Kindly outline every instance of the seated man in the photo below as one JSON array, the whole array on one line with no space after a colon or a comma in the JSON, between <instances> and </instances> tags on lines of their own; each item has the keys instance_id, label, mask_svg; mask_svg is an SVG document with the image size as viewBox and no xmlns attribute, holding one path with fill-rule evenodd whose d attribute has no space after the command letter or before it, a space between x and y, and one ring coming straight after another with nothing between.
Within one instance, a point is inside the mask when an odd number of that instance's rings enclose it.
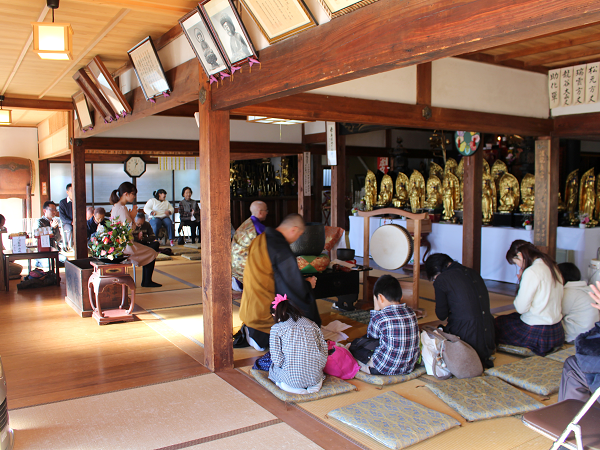
<instances>
[{"instance_id":1,"label":"seated man","mask_svg":"<svg viewBox=\"0 0 600 450\"><path fill-rule=\"evenodd\" d=\"M360 344L349 347L361 367L361 371L375 375L393 375L406 374L412 372L419 356L419 330L415 313L402 302L402 291L399 281L390 275L384 275L378 279L374 286L374 308L371 312L371 316L366 336L360 339ZM369 348L375 347L371 357Z\"/></svg>"},{"instance_id":2,"label":"seated man","mask_svg":"<svg viewBox=\"0 0 600 450\"><path fill-rule=\"evenodd\" d=\"M298 267L296 258L290 248L290 244L296 241L304 232L305 224L302 216L295 214L289 214L276 229L268 227L251 244L244 273L244 288L241 301L239 316L243 323L247 342L257 350L261 351L269 347L270 329L274 323L270 310L271 303L277 293L286 294L288 299L303 315L320 326L321 321L312 291L316 284L316 276L304 279Z\"/></svg>"},{"instance_id":3,"label":"seated man","mask_svg":"<svg viewBox=\"0 0 600 450\"><path fill-rule=\"evenodd\" d=\"M160 244L153 230L151 225L146 220L144 212L140 212L136 215L133 232L134 241L135 241L152 248L156 251L158 251Z\"/></svg>"},{"instance_id":4,"label":"seated man","mask_svg":"<svg viewBox=\"0 0 600 450\"><path fill-rule=\"evenodd\" d=\"M577 336L593 328L595 323L600 321L600 316L598 311L590 303L590 298L589 294L591 290L587 285L586 281L581 281L581 275L579 270L575 264L566 262L558 265L560 271L563 279L564 287L562 302L562 321L565 332L565 342L573 342Z\"/></svg>"},{"instance_id":5,"label":"seated man","mask_svg":"<svg viewBox=\"0 0 600 450\"><path fill-rule=\"evenodd\" d=\"M90 220L93 217L95 209L91 206L90 206L86 208L86 221Z\"/></svg>"},{"instance_id":6,"label":"seated man","mask_svg":"<svg viewBox=\"0 0 600 450\"><path fill-rule=\"evenodd\" d=\"M261 201L254 201L250 206L251 216L245 221L241 225L236 231L233 237L231 247L232 273L232 289L238 291L243 291L243 276L244 270L248 256L248 250L253 240L264 231L266 227L262 222L266 219L268 212L266 204Z\"/></svg>"},{"instance_id":7,"label":"seated man","mask_svg":"<svg viewBox=\"0 0 600 450\"><path fill-rule=\"evenodd\" d=\"M73 219L72 187L72 183L68 183L66 187L67 198L62 199L59 203L59 216L62 223L65 234L63 244L66 250L71 249L72 245Z\"/></svg>"},{"instance_id":8,"label":"seated man","mask_svg":"<svg viewBox=\"0 0 600 450\"><path fill-rule=\"evenodd\" d=\"M572 399L586 402L597 389L600 388L600 322L597 322L591 330L581 334L575 339L576 355L566 359L564 364L559 392L558 401ZM591 305L600 311L600 282L596 286L590 285L592 292L589 294L594 301Z\"/></svg>"},{"instance_id":9,"label":"seated man","mask_svg":"<svg viewBox=\"0 0 600 450\"><path fill-rule=\"evenodd\" d=\"M36 228L41 228L48 227L52 228L52 234L50 239L50 243L52 247L57 248L62 245L63 242L60 230L60 222L57 216L58 214L57 210L56 205L53 201L49 200L43 204L43 216L38 220Z\"/></svg>"},{"instance_id":10,"label":"seated man","mask_svg":"<svg viewBox=\"0 0 600 450\"><path fill-rule=\"evenodd\" d=\"M91 218L87 220L87 238L88 240L96 233L97 229L100 224L110 223L109 219L105 219L106 212L104 208L100 207L95 209L93 214Z\"/></svg>"}]
</instances>

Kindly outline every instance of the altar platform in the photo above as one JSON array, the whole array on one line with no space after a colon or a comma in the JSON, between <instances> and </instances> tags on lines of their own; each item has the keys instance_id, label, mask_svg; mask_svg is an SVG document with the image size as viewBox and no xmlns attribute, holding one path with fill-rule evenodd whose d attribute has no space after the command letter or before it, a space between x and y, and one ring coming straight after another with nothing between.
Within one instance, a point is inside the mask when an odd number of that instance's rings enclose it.
<instances>
[{"instance_id":1,"label":"altar platform","mask_svg":"<svg viewBox=\"0 0 600 450\"><path fill-rule=\"evenodd\" d=\"M483 279L512 283L516 283L518 270L516 266L508 264L505 258L506 253L514 240L522 239L533 243L534 231L521 228L482 226L481 259L481 275ZM581 271L582 279L587 280L588 276L588 266L591 259L595 259L600 242L600 227L591 228L557 227L557 258L559 263L567 261L573 262ZM462 239L463 235L462 224L432 223L432 232L426 237L431 245L430 253L445 253L458 262L462 262ZM354 249L356 256L364 257L363 244L363 234L364 218L350 215L349 220L350 227L348 235L350 247ZM406 220L372 217L369 222L371 236L378 227L388 224L396 224L406 227ZM421 254L425 253L425 247L421 248Z\"/></svg>"}]
</instances>

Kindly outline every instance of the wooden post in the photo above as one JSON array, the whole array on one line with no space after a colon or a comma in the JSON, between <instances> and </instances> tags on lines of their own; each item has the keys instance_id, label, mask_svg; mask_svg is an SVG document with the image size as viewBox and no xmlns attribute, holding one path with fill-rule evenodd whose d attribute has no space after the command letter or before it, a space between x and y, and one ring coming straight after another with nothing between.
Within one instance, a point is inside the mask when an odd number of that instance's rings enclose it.
<instances>
[{"instance_id":1,"label":"wooden post","mask_svg":"<svg viewBox=\"0 0 600 450\"><path fill-rule=\"evenodd\" d=\"M481 238L482 216L482 181L483 159L483 151L480 149L470 156L464 157L463 215L463 239L462 264L473 269L479 273L481 264Z\"/></svg>"},{"instance_id":2,"label":"wooden post","mask_svg":"<svg viewBox=\"0 0 600 450\"><path fill-rule=\"evenodd\" d=\"M534 245L555 260L556 254L556 248L558 217L559 167L559 137L540 137L535 143L535 194L534 217Z\"/></svg>"},{"instance_id":3,"label":"wooden post","mask_svg":"<svg viewBox=\"0 0 600 450\"><path fill-rule=\"evenodd\" d=\"M312 196L314 205L313 220L317 222L323 222L322 202L323 180L323 176L322 155L318 154L315 154L313 159L314 173L314 179L313 183Z\"/></svg>"},{"instance_id":4,"label":"wooden post","mask_svg":"<svg viewBox=\"0 0 600 450\"><path fill-rule=\"evenodd\" d=\"M86 207L85 157L85 150L81 139L74 139L71 150L72 193L73 209L73 237L74 253L75 259L83 259L88 257L87 238Z\"/></svg>"},{"instance_id":5,"label":"wooden post","mask_svg":"<svg viewBox=\"0 0 600 450\"><path fill-rule=\"evenodd\" d=\"M370 216L368 216L363 218L363 266L370 267L370 251L369 247L370 239ZM362 298L363 302L371 302L372 298L368 298L369 292L369 282L368 284L369 271L364 271L366 272L362 272L363 280L363 294Z\"/></svg>"},{"instance_id":6,"label":"wooden post","mask_svg":"<svg viewBox=\"0 0 600 450\"><path fill-rule=\"evenodd\" d=\"M346 179L346 163L345 136L339 134L339 125L336 125L337 161L337 165L332 167L331 182L331 225L334 227L340 227L346 229L346 222L347 220L345 207Z\"/></svg>"},{"instance_id":7,"label":"wooden post","mask_svg":"<svg viewBox=\"0 0 600 450\"><path fill-rule=\"evenodd\" d=\"M42 210L43 204L50 199L50 187L49 164L49 159L39 160L39 178L40 206L40 210Z\"/></svg>"},{"instance_id":8,"label":"wooden post","mask_svg":"<svg viewBox=\"0 0 600 450\"><path fill-rule=\"evenodd\" d=\"M407 306L415 310L419 308L419 283L420 279L421 257L420 253L421 237L421 220L413 220L414 228L413 237L414 241L413 260L413 293L411 301L406 301Z\"/></svg>"},{"instance_id":9,"label":"wooden post","mask_svg":"<svg viewBox=\"0 0 600 450\"><path fill-rule=\"evenodd\" d=\"M201 220L202 264L202 288L204 335L204 349L205 365L212 371L220 371L233 368L232 313L231 280L230 211L229 161L230 149L230 128L228 111L212 111L211 106L211 88L201 73L200 78L199 113L199 147L201 174L200 183L202 212Z\"/></svg>"},{"instance_id":10,"label":"wooden post","mask_svg":"<svg viewBox=\"0 0 600 450\"><path fill-rule=\"evenodd\" d=\"M432 74L432 62L420 64L417 65L417 105L431 105Z\"/></svg>"}]
</instances>

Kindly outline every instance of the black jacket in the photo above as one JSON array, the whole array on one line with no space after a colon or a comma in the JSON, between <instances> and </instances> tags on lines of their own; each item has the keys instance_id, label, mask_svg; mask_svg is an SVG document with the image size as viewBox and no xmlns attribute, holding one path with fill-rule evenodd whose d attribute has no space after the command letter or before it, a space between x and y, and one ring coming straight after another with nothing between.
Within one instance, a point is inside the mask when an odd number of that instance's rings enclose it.
<instances>
[{"instance_id":1,"label":"black jacket","mask_svg":"<svg viewBox=\"0 0 600 450\"><path fill-rule=\"evenodd\" d=\"M67 200L69 198L65 198L59 201L59 216L63 224L72 224L73 220L73 203Z\"/></svg>"},{"instance_id":2,"label":"black jacket","mask_svg":"<svg viewBox=\"0 0 600 450\"><path fill-rule=\"evenodd\" d=\"M436 307L436 315L441 320L448 320L445 331L458 336L476 350L484 365L490 367L489 358L495 350L494 320L490 310L490 304L488 291L482 278L477 272L454 261L439 274L433 283L435 291Z\"/></svg>"}]
</instances>

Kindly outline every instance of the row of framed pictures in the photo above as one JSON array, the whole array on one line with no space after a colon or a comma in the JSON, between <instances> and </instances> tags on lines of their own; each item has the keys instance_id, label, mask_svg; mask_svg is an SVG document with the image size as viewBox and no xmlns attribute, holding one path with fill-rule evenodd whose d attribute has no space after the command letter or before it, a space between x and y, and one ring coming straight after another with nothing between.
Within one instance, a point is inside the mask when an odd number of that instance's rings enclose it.
<instances>
[{"instance_id":1,"label":"row of framed pictures","mask_svg":"<svg viewBox=\"0 0 600 450\"><path fill-rule=\"evenodd\" d=\"M202 0L197 8L186 15L179 21L184 33L202 66L209 78L220 72L230 72L246 62L258 62L256 51L232 0ZM277 42L295 34L317 25L316 21L303 0L240 0L270 44ZM330 17L341 15L378 0L319 0Z\"/></svg>"}]
</instances>

